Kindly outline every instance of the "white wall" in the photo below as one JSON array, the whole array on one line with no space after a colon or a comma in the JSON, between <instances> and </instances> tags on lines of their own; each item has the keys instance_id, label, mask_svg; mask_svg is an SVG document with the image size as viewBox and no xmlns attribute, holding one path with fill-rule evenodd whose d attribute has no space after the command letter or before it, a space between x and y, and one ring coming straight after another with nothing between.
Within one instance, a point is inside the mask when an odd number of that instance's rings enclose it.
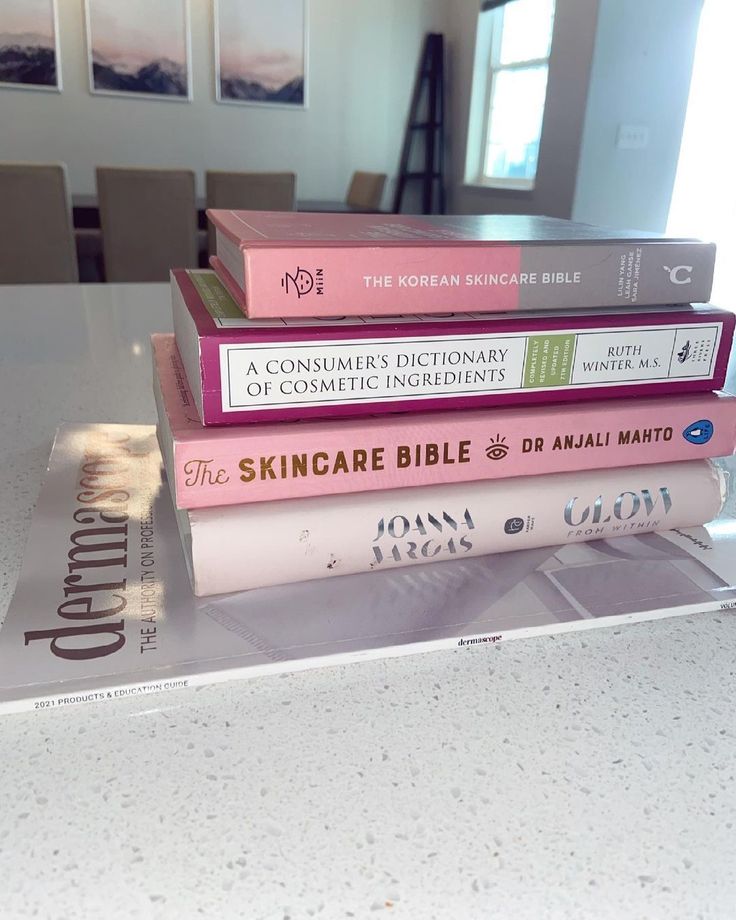
<instances>
[{"instance_id":1,"label":"white wall","mask_svg":"<svg viewBox=\"0 0 736 920\"><path fill-rule=\"evenodd\" d=\"M538 213L612 226L631 227L658 232L664 231L673 186L688 95L702 0L557 0L546 109L542 135L536 187L532 192L482 188L464 184L464 170L479 0L447 0L451 12L446 18L451 95L452 167L449 186L451 206L456 212ZM644 149L620 149L615 144L620 124L648 127L649 141Z\"/></svg>"},{"instance_id":2,"label":"white wall","mask_svg":"<svg viewBox=\"0 0 736 920\"><path fill-rule=\"evenodd\" d=\"M600 0L597 32L572 218L582 221L661 232L665 229L676 169L686 109L702 0ZM621 124L646 127L649 139L646 147L639 149L621 149L616 146L618 128Z\"/></svg>"},{"instance_id":3,"label":"white wall","mask_svg":"<svg viewBox=\"0 0 736 920\"><path fill-rule=\"evenodd\" d=\"M191 0L193 102L189 103L92 95L88 86L82 0L58 0L63 84L62 94L0 89L0 160L63 161L68 165L71 188L76 193L93 193L95 165L178 166L195 169L201 193L204 169L289 170L297 173L297 195L302 198L342 198L355 168L396 174L417 61L424 33L442 28L444 0L309 0L309 31L308 110L295 110L216 104L214 94L211 0Z\"/></svg>"},{"instance_id":4,"label":"white wall","mask_svg":"<svg viewBox=\"0 0 736 920\"><path fill-rule=\"evenodd\" d=\"M569 218L571 214L595 35L598 0L557 0L548 83L547 99L540 149L536 188L530 192L483 188L464 184L464 172L479 0L448 0L446 22L450 99L452 169L449 183L451 208L458 213L530 213Z\"/></svg>"}]
</instances>

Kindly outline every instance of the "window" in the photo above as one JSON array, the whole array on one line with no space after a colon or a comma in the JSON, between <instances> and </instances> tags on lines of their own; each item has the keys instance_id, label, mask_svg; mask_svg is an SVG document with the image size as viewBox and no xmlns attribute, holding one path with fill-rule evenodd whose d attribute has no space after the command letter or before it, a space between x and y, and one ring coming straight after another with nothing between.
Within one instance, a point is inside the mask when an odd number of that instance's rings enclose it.
<instances>
[{"instance_id":1,"label":"window","mask_svg":"<svg viewBox=\"0 0 736 920\"><path fill-rule=\"evenodd\" d=\"M468 164L467 179L478 184L525 189L534 188L547 86L548 68L554 16L554 0L512 0L501 5L491 0L484 4L479 21L471 121L482 126L481 132L469 130Z\"/></svg>"}]
</instances>

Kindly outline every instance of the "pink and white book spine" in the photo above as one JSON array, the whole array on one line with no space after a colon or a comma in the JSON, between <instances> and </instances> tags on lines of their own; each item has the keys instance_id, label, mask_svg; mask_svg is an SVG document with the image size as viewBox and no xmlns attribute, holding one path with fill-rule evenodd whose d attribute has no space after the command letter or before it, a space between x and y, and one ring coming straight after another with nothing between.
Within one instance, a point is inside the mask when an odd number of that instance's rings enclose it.
<instances>
[{"instance_id":1,"label":"pink and white book spine","mask_svg":"<svg viewBox=\"0 0 736 920\"><path fill-rule=\"evenodd\" d=\"M555 404L543 407L417 413L409 416L385 415L356 420L322 420L207 429L199 421L173 335L153 335L154 386L159 414L159 437L168 462L177 507L188 509L411 487L501 479L580 470L690 460L730 455L736 450L736 396L712 393L648 399L616 399L599 403Z\"/></svg>"},{"instance_id":2,"label":"pink and white book spine","mask_svg":"<svg viewBox=\"0 0 736 920\"><path fill-rule=\"evenodd\" d=\"M320 317L367 314L377 316L416 312L426 314L454 311L501 312L579 307L630 306L705 300L710 296L715 246L695 240L640 239L603 237L514 240L444 237L441 228L427 228L424 218L401 215L349 215L351 222L346 228L344 215L317 215L326 239L299 231L307 215L271 215L255 212L216 210L207 212L217 231L217 254L211 263L249 317ZM269 236L273 226L294 237L279 239Z\"/></svg>"},{"instance_id":3,"label":"pink and white book spine","mask_svg":"<svg viewBox=\"0 0 736 920\"><path fill-rule=\"evenodd\" d=\"M718 515L726 495L725 475L707 460L496 481L406 489L178 512L187 551L191 546L191 573L195 595L207 595L361 572L381 571L405 566L651 532L703 524Z\"/></svg>"}]
</instances>

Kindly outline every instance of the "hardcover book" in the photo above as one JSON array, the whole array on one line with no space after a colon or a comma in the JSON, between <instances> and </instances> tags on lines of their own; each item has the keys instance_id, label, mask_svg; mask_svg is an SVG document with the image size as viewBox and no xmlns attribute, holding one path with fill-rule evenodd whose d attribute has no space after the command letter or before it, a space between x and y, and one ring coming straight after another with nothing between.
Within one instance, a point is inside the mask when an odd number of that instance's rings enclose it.
<instances>
[{"instance_id":1,"label":"hardcover book","mask_svg":"<svg viewBox=\"0 0 736 920\"><path fill-rule=\"evenodd\" d=\"M191 591L152 426L65 425L58 434L33 518L20 578L0 635L0 711L59 711L87 702L107 702L223 681L439 649L467 655L466 648L488 648L501 641L706 611L731 610L736 603L736 552L731 503L726 516L705 526L653 534L632 533L615 539L472 558L197 599ZM88 498L99 511L93 515Z\"/></svg>"},{"instance_id":2,"label":"hardcover book","mask_svg":"<svg viewBox=\"0 0 736 920\"><path fill-rule=\"evenodd\" d=\"M345 317L340 321L280 319L255 320L245 319L212 271L176 270L172 274L172 307L176 340L200 419L209 425L507 405L715 390L723 386L734 329L734 314L709 306L680 306L636 311L598 310L494 316L471 313L434 317Z\"/></svg>"},{"instance_id":3,"label":"hardcover book","mask_svg":"<svg viewBox=\"0 0 736 920\"><path fill-rule=\"evenodd\" d=\"M173 335L156 334L152 338L154 388L159 416L159 437L170 473L177 507L194 508L458 482L725 456L736 450L736 397L721 392L642 399L617 399L523 408L484 409L377 416L359 419L332 419L204 428L200 423Z\"/></svg>"},{"instance_id":4,"label":"hardcover book","mask_svg":"<svg viewBox=\"0 0 736 920\"><path fill-rule=\"evenodd\" d=\"M429 486L177 511L177 517L195 595L202 596L356 573L370 572L496 553L601 539L702 524L719 515L726 487L722 473L709 459L504 480Z\"/></svg>"},{"instance_id":5,"label":"hardcover book","mask_svg":"<svg viewBox=\"0 0 736 920\"><path fill-rule=\"evenodd\" d=\"M443 313L455 310L486 312L604 306L615 307L705 301L710 297L715 254L714 244L639 232L612 230L550 217L527 215L426 216L209 210L207 215L216 229L216 254L212 264L232 289L241 308L251 317L329 316L351 314Z\"/></svg>"}]
</instances>

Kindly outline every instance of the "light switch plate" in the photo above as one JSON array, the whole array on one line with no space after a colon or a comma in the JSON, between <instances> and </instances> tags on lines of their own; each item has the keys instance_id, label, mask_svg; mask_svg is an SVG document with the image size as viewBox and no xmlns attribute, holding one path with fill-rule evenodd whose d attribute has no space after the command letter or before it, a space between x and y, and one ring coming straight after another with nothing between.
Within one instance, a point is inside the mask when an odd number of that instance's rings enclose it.
<instances>
[{"instance_id":1,"label":"light switch plate","mask_svg":"<svg viewBox=\"0 0 736 920\"><path fill-rule=\"evenodd\" d=\"M641 149L648 146L649 138L649 128L645 125L634 125L620 124L618 128L616 140L616 147L619 149Z\"/></svg>"}]
</instances>

